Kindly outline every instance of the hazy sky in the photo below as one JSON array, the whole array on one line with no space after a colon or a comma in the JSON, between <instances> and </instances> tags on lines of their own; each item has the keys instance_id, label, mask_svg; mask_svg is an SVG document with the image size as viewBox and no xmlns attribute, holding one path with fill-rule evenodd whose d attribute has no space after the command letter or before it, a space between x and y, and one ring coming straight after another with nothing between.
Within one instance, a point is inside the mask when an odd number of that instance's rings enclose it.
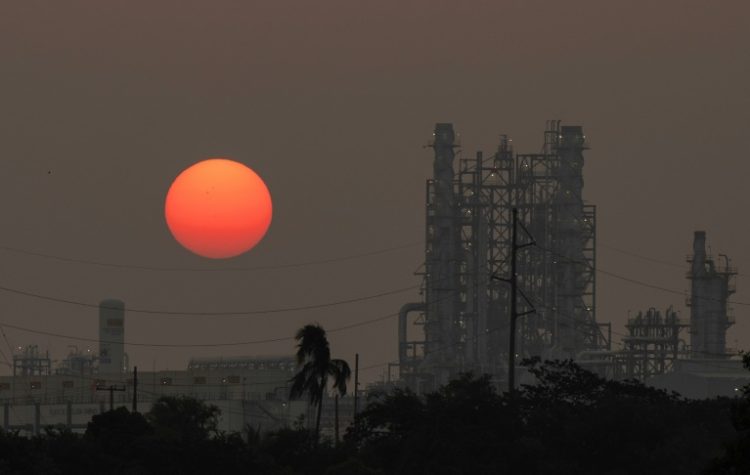
<instances>
[{"instance_id":1,"label":"hazy sky","mask_svg":"<svg viewBox=\"0 0 750 475\"><path fill-rule=\"evenodd\" d=\"M40 2L30 1L0 3L0 245L62 256L147 266L206 268L287 264L358 254L423 240L424 182L431 174L431 151L424 148L435 122L452 122L461 134L464 154L495 150L498 133L510 134L518 152L538 152L546 118L583 125L592 145L585 166L585 198L598 206L599 265L603 269L671 289L687 290L684 261L695 229L705 229L712 250L729 254L741 271L750 275L748 192L750 116L750 3L743 1L370 1L220 1ZM155 272L80 265L0 250L0 286L93 304L106 297L122 298L130 308L207 311L253 310L321 303L369 295L419 284L413 272L423 260L421 244L375 257L308 267L248 272ZM274 199L275 217L266 239L248 255L230 261L210 262L190 254L173 241L163 221L163 201L170 182L185 166L211 156L229 157L248 164L266 179ZM153 343L214 343L290 336L304 323L316 321L330 329L396 312L401 304L419 298L414 291L375 300L312 311L241 317L189 317L127 314L126 340ZM0 291L0 322L96 339L97 310L35 299ZM599 275L598 317L622 333L628 311L674 304L687 319L684 298ZM396 319L330 334L334 356L351 360L358 350L364 367L396 360ZM215 349L126 348L132 363L142 368L184 369L189 356L290 354L293 341ZM5 329L11 345L37 344L62 359L70 343L95 349L95 345ZM734 306L738 322L728 337L729 345L750 348L750 306ZM617 247L679 265L669 266L627 257L603 246ZM740 276L735 300L750 303L750 279ZM381 376L383 365L364 372L365 381Z\"/></svg>"}]
</instances>

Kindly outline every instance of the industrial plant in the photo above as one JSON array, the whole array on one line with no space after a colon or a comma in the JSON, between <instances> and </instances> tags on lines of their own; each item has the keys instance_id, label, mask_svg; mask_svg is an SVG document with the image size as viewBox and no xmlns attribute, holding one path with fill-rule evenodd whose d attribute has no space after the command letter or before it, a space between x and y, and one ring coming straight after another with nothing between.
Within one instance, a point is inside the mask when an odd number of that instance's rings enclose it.
<instances>
[{"instance_id":1,"label":"industrial plant","mask_svg":"<svg viewBox=\"0 0 750 475\"><path fill-rule=\"evenodd\" d=\"M305 401L289 401L289 380L296 370L296 362L293 357L260 356L219 358L191 358L185 370L139 371L130 367L125 349L125 303L118 300L106 299L99 304L99 353L71 347L70 354L54 366L48 353L43 353L34 345L17 348L13 358L13 375L0 377L0 400L3 404L2 429L37 435L46 426L62 426L82 433L93 415L121 406L145 413L158 398L164 396L189 396L201 399L220 408L219 430L242 433L248 427L267 430L286 426L301 415L308 415Z\"/></svg>"},{"instance_id":2,"label":"industrial plant","mask_svg":"<svg viewBox=\"0 0 750 475\"><path fill-rule=\"evenodd\" d=\"M689 320L683 321L671 307L663 313L651 307L628 320L621 348L613 348L611 323L597 318L596 206L584 201L583 170L588 142L581 126L562 125L560 121L547 121L541 153L529 154L516 153L508 136L502 135L496 151L487 157L479 151L473 158L457 158L458 141L452 123L436 123L430 147L434 150L433 176L426 185L425 228L425 256L421 300L402 305L398 324L400 381L417 392L431 391L463 372L489 374L502 386L524 377L514 362L523 358L570 359L609 378L635 378L694 397L732 394L749 380L740 363L726 347L726 331L732 323L729 306L736 273L725 254L717 261L706 252L706 232L695 231L687 276L691 283Z\"/></svg>"},{"instance_id":3,"label":"industrial plant","mask_svg":"<svg viewBox=\"0 0 750 475\"><path fill-rule=\"evenodd\" d=\"M540 153L516 153L510 138L502 134L495 153L460 157L458 136L449 122L436 124L430 146L434 152L433 175L426 184L424 261L420 299L401 306L394 338L398 337L398 377L392 383L422 394L434 390L462 373L489 374L498 388L513 390L514 385L532 381L519 362L525 358L572 359L583 367L612 379L638 379L654 386L675 390L688 397L734 396L750 380L735 352L726 347L726 332L733 322L730 305L737 273L727 255L710 256L705 231L694 231L692 253L687 260L689 318L682 318L672 306L663 310L649 307L629 317L623 334L614 329L606 316L597 315L597 207L585 201L583 173L588 142L582 127L548 120ZM289 401L289 382L297 368L292 355L191 359L186 369L178 371L135 371L125 351L126 307L123 301L108 299L100 303L98 350L70 348L70 354L54 366L48 354L34 345L16 348L12 363L12 375L0 377L3 428L37 435L44 426L61 425L82 432L93 415L119 405L144 412L162 395L187 395L206 400L222 409L220 430L241 431L249 426L266 430L289 425L310 410L306 401ZM344 428L351 420L357 404L349 397L341 399L341 415L334 415ZM333 403L324 400L323 428L334 425Z\"/></svg>"}]
</instances>

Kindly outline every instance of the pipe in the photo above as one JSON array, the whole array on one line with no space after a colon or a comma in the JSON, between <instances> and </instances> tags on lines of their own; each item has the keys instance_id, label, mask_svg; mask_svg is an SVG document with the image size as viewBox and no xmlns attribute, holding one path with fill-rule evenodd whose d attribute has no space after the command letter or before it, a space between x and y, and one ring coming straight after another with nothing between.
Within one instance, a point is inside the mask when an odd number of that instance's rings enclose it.
<instances>
[{"instance_id":1,"label":"pipe","mask_svg":"<svg viewBox=\"0 0 750 475\"><path fill-rule=\"evenodd\" d=\"M407 351L406 347L407 339L407 317L409 313L425 310L425 303L421 302L416 302L412 303L408 303L403 305L399 311L399 327L398 331L399 345L399 363L403 364L407 357Z\"/></svg>"}]
</instances>

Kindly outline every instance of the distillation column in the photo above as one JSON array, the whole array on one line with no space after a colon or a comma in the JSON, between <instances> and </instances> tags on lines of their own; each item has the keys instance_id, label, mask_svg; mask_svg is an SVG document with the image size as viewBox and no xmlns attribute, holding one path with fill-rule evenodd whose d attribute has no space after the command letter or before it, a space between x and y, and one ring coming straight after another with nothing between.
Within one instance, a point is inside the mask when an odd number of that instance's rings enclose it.
<instances>
[{"instance_id":1,"label":"distillation column","mask_svg":"<svg viewBox=\"0 0 750 475\"><path fill-rule=\"evenodd\" d=\"M555 218L555 225L551 231L555 279L555 290L558 306L557 313L558 317L556 341L558 348L565 357L575 357L584 347L582 332L587 324L586 311L582 299L586 285L583 275L587 270L585 262L584 249L585 240L582 234L584 219L584 205L582 197L583 179L582 173L585 142L582 126L562 126L557 137L556 147L559 160L557 166L558 190L554 198L553 211Z\"/></svg>"},{"instance_id":2,"label":"distillation column","mask_svg":"<svg viewBox=\"0 0 750 475\"><path fill-rule=\"evenodd\" d=\"M693 358L726 358L726 331L732 323L728 315L727 302L729 297L734 291L732 284L732 279L736 272L730 268L728 257L724 256L725 260L724 266L720 269L706 252L706 236L705 231L696 231L694 235L693 256L689 261L692 266L687 278L691 279L690 316L691 354Z\"/></svg>"},{"instance_id":3,"label":"distillation column","mask_svg":"<svg viewBox=\"0 0 750 475\"><path fill-rule=\"evenodd\" d=\"M440 123L435 125L433 146L434 152L434 177L428 184L427 208L426 267L425 358L424 365L426 371L434 375L436 385L446 384L457 371L460 339L458 316L458 276L460 233L457 218L457 208L454 184L455 135L452 124Z\"/></svg>"},{"instance_id":4,"label":"distillation column","mask_svg":"<svg viewBox=\"0 0 750 475\"><path fill-rule=\"evenodd\" d=\"M600 349L600 334L595 317L595 208L583 202L583 152L587 147L581 126L560 126L559 121L551 121L545 133L545 147L542 154L515 155L507 138L503 136L498 152L490 163L479 152L475 158L455 160L456 135L451 124L436 124L432 144L434 159L433 178L427 181L424 288L423 301L405 305L399 315L399 363L401 378L413 389L423 393L437 388L462 371L491 374L496 378L504 378L508 345L509 287L499 280L509 276L513 208L519 209L522 222L537 244L519 254L519 284L538 313L521 318L517 348L520 355L553 358L577 357L583 351ZM418 326L423 338L408 335L411 325Z\"/></svg>"}]
</instances>

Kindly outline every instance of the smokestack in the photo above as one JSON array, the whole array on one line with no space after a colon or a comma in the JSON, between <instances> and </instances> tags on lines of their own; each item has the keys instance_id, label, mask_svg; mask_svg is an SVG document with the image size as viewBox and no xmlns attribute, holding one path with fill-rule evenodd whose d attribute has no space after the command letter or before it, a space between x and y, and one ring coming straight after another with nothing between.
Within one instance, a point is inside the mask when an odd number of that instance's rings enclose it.
<instances>
[{"instance_id":1,"label":"smokestack","mask_svg":"<svg viewBox=\"0 0 750 475\"><path fill-rule=\"evenodd\" d=\"M123 301L112 299L107 299L100 302L99 311L99 374L121 374L125 371L124 364L124 316L125 306Z\"/></svg>"},{"instance_id":2,"label":"smokestack","mask_svg":"<svg viewBox=\"0 0 750 475\"><path fill-rule=\"evenodd\" d=\"M692 267L694 276L705 273L706 251L706 231L695 231L694 234Z\"/></svg>"}]
</instances>

